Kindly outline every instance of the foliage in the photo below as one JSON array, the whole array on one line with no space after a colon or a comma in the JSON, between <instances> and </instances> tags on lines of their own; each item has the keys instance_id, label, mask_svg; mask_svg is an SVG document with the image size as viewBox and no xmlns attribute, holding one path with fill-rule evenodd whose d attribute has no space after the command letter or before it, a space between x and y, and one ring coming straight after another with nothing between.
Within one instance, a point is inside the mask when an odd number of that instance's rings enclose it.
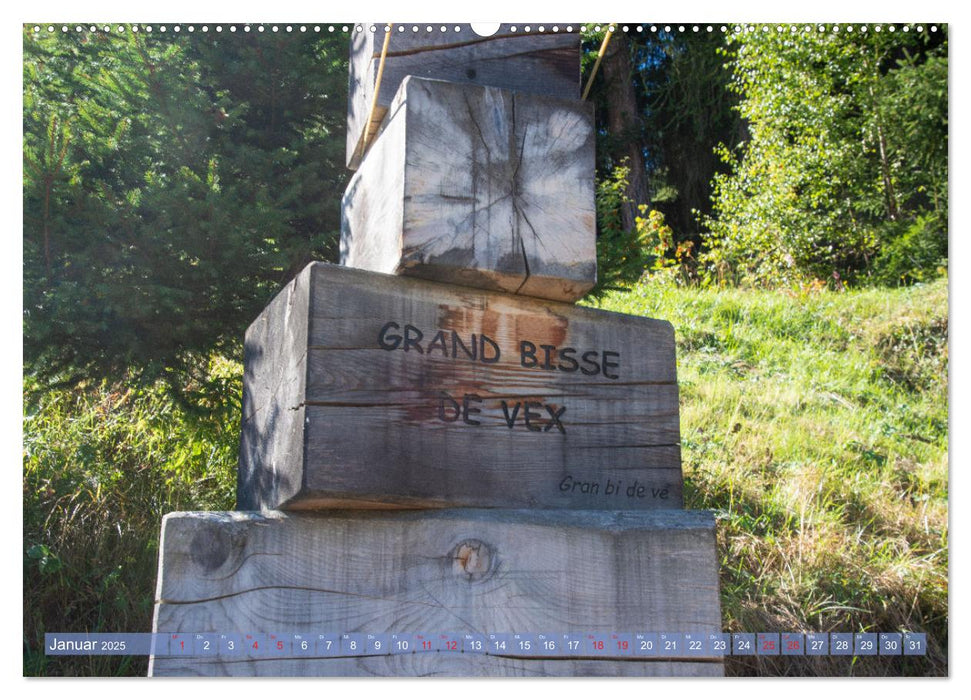
<instances>
[{"instance_id":1,"label":"foliage","mask_svg":"<svg viewBox=\"0 0 971 700\"><path fill-rule=\"evenodd\" d=\"M312 258L333 255L339 224L339 196L343 182L346 52L343 36L245 35L194 37L144 33L34 33L27 28L24 39L24 355L29 370L46 379L71 383L87 377L117 377L124 373L144 374L146 383L160 376L180 391L200 376L199 359L215 352L239 358L242 332L276 290Z\"/></svg>"},{"instance_id":2,"label":"foliage","mask_svg":"<svg viewBox=\"0 0 971 700\"><path fill-rule=\"evenodd\" d=\"M39 398L35 379L25 380L23 507L24 675L78 675L145 674L145 657L46 657L43 651L44 632L150 632L161 518L172 510L229 509L235 502L235 468L238 449L242 366L213 357L206 372L211 383L224 385L222 399L209 405L206 415L185 412L162 386L132 386L130 382L102 383L48 392Z\"/></svg>"},{"instance_id":3,"label":"foliage","mask_svg":"<svg viewBox=\"0 0 971 700\"><path fill-rule=\"evenodd\" d=\"M642 101L645 125L642 140L649 159L651 206L664 214L678 242L689 241L696 247L701 244L703 231L697 214L709 214L711 207L711 181L716 173L725 171L726 167L716 155L715 148L719 143L736 144L743 138L744 130L736 109L737 95L729 88L732 74L721 53L725 40L719 32L673 32L658 31L633 35L637 73L636 77Z\"/></svg>"},{"instance_id":4,"label":"foliage","mask_svg":"<svg viewBox=\"0 0 971 700\"><path fill-rule=\"evenodd\" d=\"M691 241L676 242L673 229L666 224L664 214L643 204L636 206L640 216L635 217L633 230L625 230L622 223L621 204L627 201L626 192L628 167L622 166L615 169L610 177L598 181L596 198L598 231L597 253L598 257L598 283L590 293L593 298L600 298L608 291L623 291L647 273L654 275L673 274L682 284L691 281L695 273L695 265L692 255L693 245Z\"/></svg>"},{"instance_id":5,"label":"foliage","mask_svg":"<svg viewBox=\"0 0 971 700\"><path fill-rule=\"evenodd\" d=\"M635 160L643 164L643 194L634 205L646 205L664 214L678 242L691 241L696 248L703 240L695 212L709 213L712 175L726 168L712 151L719 142L735 144L741 136L740 120L732 108L737 98L728 88L731 74L718 50L725 41L720 33L667 31L647 31L622 33L610 42L628 52L633 102L626 102L627 93L607 79L605 65L598 72L589 98L596 105L598 181L610 181L618 167L630 167ZM604 34L591 28L584 34L583 81L588 77ZM639 158L630 158L631 151L639 152Z\"/></svg>"},{"instance_id":6,"label":"foliage","mask_svg":"<svg viewBox=\"0 0 971 700\"><path fill-rule=\"evenodd\" d=\"M631 230L624 228L621 209L626 200L628 167L619 165L610 175L597 181L596 204L598 237L597 242L597 283L591 293L594 297L602 296L605 291L623 289L626 284L637 281L652 263L651 244L646 229L640 225Z\"/></svg>"},{"instance_id":7,"label":"foliage","mask_svg":"<svg viewBox=\"0 0 971 700\"><path fill-rule=\"evenodd\" d=\"M946 271L946 248L947 244L946 221L941 221L936 215L926 213L917 216L915 220L905 220L884 225L881 229L882 243L879 254L873 264L872 278L878 283L890 286L931 280Z\"/></svg>"},{"instance_id":8,"label":"foliage","mask_svg":"<svg viewBox=\"0 0 971 700\"><path fill-rule=\"evenodd\" d=\"M637 217L635 223L637 229L645 233L655 260L651 267L652 274L674 273L677 280L684 285L692 280L694 273L694 262L692 256L693 242L689 240L676 243L673 229L665 222L665 217L660 211L652 209L649 212L644 204L639 207L641 216Z\"/></svg>"},{"instance_id":9,"label":"foliage","mask_svg":"<svg viewBox=\"0 0 971 700\"><path fill-rule=\"evenodd\" d=\"M827 31L766 24L734 34L728 58L732 61L740 114L747 122L751 138L736 149L720 148L721 157L733 167L730 175L716 175L712 216L705 219L711 233L705 261L714 277L763 284L790 283L809 278L858 279L872 272L874 260L888 254L900 263L894 248L908 245L896 242L921 216L934 222L923 228L935 253L915 259L913 274L898 270L898 280L931 276L947 253L947 27L938 32Z\"/></svg>"},{"instance_id":10,"label":"foliage","mask_svg":"<svg viewBox=\"0 0 971 700\"><path fill-rule=\"evenodd\" d=\"M794 292L688 287L659 283L663 278L637 285L627 294L609 294L598 304L602 309L669 319L676 330L686 508L715 510L718 522L723 628L727 631L926 631L930 653L926 658L770 657L729 657L728 674L807 675L947 675L948 665L948 295L946 279L895 290L875 289L837 293L812 285Z\"/></svg>"}]
</instances>

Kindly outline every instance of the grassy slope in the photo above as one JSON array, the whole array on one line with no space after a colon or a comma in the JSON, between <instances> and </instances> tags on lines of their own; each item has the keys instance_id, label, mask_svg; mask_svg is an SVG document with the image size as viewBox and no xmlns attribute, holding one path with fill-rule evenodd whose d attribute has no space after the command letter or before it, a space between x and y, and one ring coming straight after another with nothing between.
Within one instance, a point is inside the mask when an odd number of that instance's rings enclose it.
<instances>
[{"instance_id":1,"label":"grassy slope","mask_svg":"<svg viewBox=\"0 0 971 700\"><path fill-rule=\"evenodd\" d=\"M729 673L817 674L947 673L948 498L947 283L942 281L907 289L801 293L684 289L668 284L643 284L628 293L615 293L598 304L601 308L671 320L677 333L686 506L717 512L724 626L727 631L927 631L930 656L917 661L873 659L758 660L735 657L728 662Z\"/></svg>"},{"instance_id":2,"label":"grassy slope","mask_svg":"<svg viewBox=\"0 0 971 700\"><path fill-rule=\"evenodd\" d=\"M164 514L177 510L225 510L234 507L242 366L217 359L208 373L222 400L199 415L187 414L158 387L143 389L104 385L32 395L32 381L25 381L23 510L24 514L24 642L23 675L146 675L147 657L101 656L44 656L42 646L45 631L151 632L160 524Z\"/></svg>"},{"instance_id":3,"label":"grassy slope","mask_svg":"<svg viewBox=\"0 0 971 700\"><path fill-rule=\"evenodd\" d=\"M688 507L718 512L724 627L731 631L871 631L914 630L928 632L930 656L912 661L876 659L764 660L729 658L728 673L813 674L890 673L941 674L947 671L947 287L943 281L920 288L798 295L734 290L710 291L651 284L605 299L603 308L669 319L677 330L682 412L683 459ZM145 631L150 629L161 515L176 509L231 509L238 438L240 366L218 362L211 373L225 384L209 415L188 417L159 392L101 386L25 398L24 435L24 673L31 675L145 674L145 660L120 657L44 657L40 650L44 630Z\"/></svg>"}]
</instances>

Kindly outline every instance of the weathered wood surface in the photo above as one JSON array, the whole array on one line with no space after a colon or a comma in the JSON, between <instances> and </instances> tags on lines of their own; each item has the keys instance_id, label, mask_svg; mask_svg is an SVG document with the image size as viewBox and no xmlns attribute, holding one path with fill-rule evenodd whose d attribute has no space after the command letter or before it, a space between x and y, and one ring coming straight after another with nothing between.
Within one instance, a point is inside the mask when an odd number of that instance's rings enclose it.
<instances>
[{"instance_id":1,"label":"weathered wood surface","mask_svg":"<svg viewBox=\"0 0 971 700\"><path fill-rule=\"evenodd\" d=\"M388 120L363 164L349 184L342 201L341 263L345 265L378 272L399 274L562 301L576 301L596 283L596 247L593 110L589 103L511 92L506 90L408 77L402 83Z\"/></svg>"},{"instance_id":2,"label":"weathered wood surface","mask_svg":"<svg viewBox=\"0 0 971 700\"><path fill-rule=\"evenodd\" d=\"M502 25L497 33L489 37L480 37L466 24L459 25L460 31L454 32L455 24L449 24L446 32L440 32L441 24L436 24L430 33L423 24L418 32L411 31L412 25L399 25L393 28L376 108L371 123L372 135L383 120L402 81L409 75L458 82L498 87L518 91L576 100L580 94L580 37L578 32L537 32L524 33L522 24L512 33L510 25ZM352 33L349 70L347 150L347 167L355 169L359 166L364 129L373 98L381 49L384 39L384 23L365 23L366 30Z\"/></svg>"},{"instance_id":3,"label":"weathered wood surface","mask_svg":"<svg viewBox=\"0 0 971 700\"><path fill-rule=\"evenodd\" d=\"M337 511L329 514L175 513L164 517L154 630L159 633L366 633L370 634L509 633L718 632L721 628L713 515L707 512L506 511L465 509L430 511ZM328 658L220 659L153 658L151 675L671 675L721 674L721 664L712 658L683 662L622 657L611 659L549 659L470 654L419 654L402 656Z\"/></svg>"},{"instance_id":4,"label":"weathered wood surface","mask_svg":"<svg viewBox=\"0 0 971 700\"><path fill-rule=\"evenodd\" d=\"M624 509L682 508L678 395L673 328L668 322L357 270L313 262L272 303L247 332L238 503L243 510L336 507L433 507L450 506ZM280 337L293 346L280 351Z\"/></svg>"},{"instance_id":5,"label":"weathered wood surface","mask_svg":"<svg viewBox=\"0 0 971 700\"><path fill-rule=\"evenodd\" d=\"M723 663L715 661L660 661L575 659L526 659L486 655L432 653L385 656L370 656L335 658L284 658L234 662L203 658L155 658L149 676L188 677L232 676L241 677L536 677L719 677L724 675Z\"/></svg>"},{"instance_id":6,"label":"weathered wood surface","mask_svg":"<svg viewBox=\"0 0 971 700\"><path fill-rule=\"evenodd\" d=\"M267 494L273 500L290 498L298 491L297 485L280 481L278 469L303 463L305 439L303 402L306 396L308 332L309 328L307 315L310 302L309 276L301 274L281 291L246 331L244 367L244 390L242 406L243 431L238 482L238 504L246 506L253 494ZM259 504L251 503L248 507L259 508Z\"/></svg>"}]
</instances>

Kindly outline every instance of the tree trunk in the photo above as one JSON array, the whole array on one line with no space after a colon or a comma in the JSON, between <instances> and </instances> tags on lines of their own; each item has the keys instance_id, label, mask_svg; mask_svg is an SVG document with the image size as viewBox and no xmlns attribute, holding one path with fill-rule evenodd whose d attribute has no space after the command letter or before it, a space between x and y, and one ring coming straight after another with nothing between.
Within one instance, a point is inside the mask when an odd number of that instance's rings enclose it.
<instances>
[{"instance_id":1,"label":"tree trunk","mask_svg":"<svg viewBox=\"0 0 971 700\"><path fill-rule=\"evenodd\" d=\"M641 140L641 121L632 80L629 39L619 31L611 40L602 63L608 130L608 155L613 166L626 165L629 169L628 185L626 193L628 200L622 208L622 219L625 230L633 230L638 204L649 205L644 159Z\"/></svg>"}]
</instances>

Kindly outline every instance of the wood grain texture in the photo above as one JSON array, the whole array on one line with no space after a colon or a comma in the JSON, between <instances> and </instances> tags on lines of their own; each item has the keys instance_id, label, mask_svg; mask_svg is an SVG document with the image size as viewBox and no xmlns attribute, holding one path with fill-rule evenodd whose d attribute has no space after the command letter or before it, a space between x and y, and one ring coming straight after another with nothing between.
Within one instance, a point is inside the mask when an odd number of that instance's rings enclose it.
<instances>
[{"instance_id":1,"label":"wood grain texture","mask_svg":"<svg viewBox=\"0 0 971 700\"><path fill-rule=\"evenodd\" d=\"M713 516L707 512L515 511L462 509L433 511L337 511L329 514L175 513L164 517L154 627L157 633L465 633L690 632L705 633L721 631ZM149 671L154 675L645 675L721 673L716 660L672 661L532 659L471 655L421 654L409 656L188 662L183 658L154 657ZM471 542L477 547L475 560L460 554Z\"/></svg>"},{"instance_id":2,"label":"wood grain texture","mask_svg":"<svg viewBox=\"0 0 971 700\"><path fill-rule=\"evenodd\" d=\"M306 343L287 351L306 360L295 369L265 365L247 367L240 473L239 508L436 507L444 506L635 509L682 508L678 398L673 328L666 322L316 263L297 276L296 289L307 289L306 310L292 310L290 319L306 319ZM246 337L247 357L271 357L260 344L273 337L261 319ZM303 396L268 389L278 382L262 378L264 371L272 377L304 372ZM266 313L280 321L278 297ZM288 450L283 460L277 431L283 431Z\"/></svg>"},{"instance_id":3,"label":"wood grain texture","mask_svg":"<svg viewBox=\"0 0 971 700\"><path fill-rule=\"evenodd\" d=\"M348 266L565 301L577 301L596 283L596 248L593 110L589 103L469 85L408 77L402 83L385 124L359 171L353 177L342 200L341 263Z\"/></svg>"},{"instance_id":4,"label":"wood grain texture","mask_svg":"<svg viewBox=\"0 0 971 700\"><path fill-rule=\"evenodd\" d=\"M437 24L432 31L411 32L411 25L396 27L391 37L375 113L370 126L372 136L383 119L402 81L409 75L426 78L497 87L517 91L575 100L580 96L580 37L578 33L523 33L521 24L514 33L509 25L503 25L492 37L479 37L465 23L457 33L452 23L444 33ZM377 23L377 31L368 30L374 23L363 23L367 30L352 33L349 69L347 150L347 165L352 169L359 167L361 156L360 146L373 97L385 24Z\"/></svg>"},{"instance_id":5,"label":"wood grain texture","mask_svg":"<svg viewBox=\"0 0 971 700\"><path fill-rule=\"evenodd\" d=\"M236 662L201 658L155 658L149 675L157 677L396 677L522 677L720 677L724 675L723 663L716 661L655 661L570 659L524 659L485 655L457 654L412 654L408 655L331 658L286 658Z\"/></svg>"},{"instance_id":6,"label":"wood grain texture","mask_svg":"<svg viewBox=\"0 0 971 700\"><path fill-rule=\"evenodd\" d=\"M288 466L301 462L304 454L304 423L306 410L303 401L306 394L308 330L310 279L309 275L300 275L289 283L271 302L247 331L244 346L244 375L242 405L242 424L247 427L242 431L237 486L237 502L240 507L259 508L259 504L248 500L256 493L263 494L268 501L285 502L300 492L301 484L285 477L293 472Z\"/></svg>"}]
</instances>

